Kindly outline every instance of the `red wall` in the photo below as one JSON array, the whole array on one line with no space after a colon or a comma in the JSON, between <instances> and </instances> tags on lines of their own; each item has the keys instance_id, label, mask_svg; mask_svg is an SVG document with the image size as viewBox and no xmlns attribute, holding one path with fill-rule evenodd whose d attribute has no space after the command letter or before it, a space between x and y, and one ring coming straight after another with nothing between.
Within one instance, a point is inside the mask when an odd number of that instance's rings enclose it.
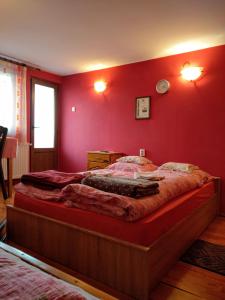
<instances>
[{"instance_id":1,"label":"red wall","mask_svg":"<svg viewBox=\"0 0 225 300\"><path fill-rule=\"evenodd\" d=\"M191 162L214 175L223 177L223 196L225 192L225 82L225 46L220 46L199 51L131 64L98 71L68 76L64 77L62 83L60 113L61 111L61 135L60 168L65 171L77 171L86 169L86 151L91 150L112 150L119 151L132 155L138 155L140 147L146 149L146 156L153 160L158 165L167 161ZM204 76L195 85L190 82L186 82L181 79L179 74L182 66L186 61L204 67ZM152 96L151 105L151 120L135 120L135 98L139 96L148 96ZM93 93L93 82L101 77L109 83L105 96ZM162 95L156 94L155 85L158 80L164 78L171 82L171 88L168 94ZM71 112L71 106L76 106L76 113ZM222 208L225 213L225 199L224 195Z\"/></svg>"}]
</instances>

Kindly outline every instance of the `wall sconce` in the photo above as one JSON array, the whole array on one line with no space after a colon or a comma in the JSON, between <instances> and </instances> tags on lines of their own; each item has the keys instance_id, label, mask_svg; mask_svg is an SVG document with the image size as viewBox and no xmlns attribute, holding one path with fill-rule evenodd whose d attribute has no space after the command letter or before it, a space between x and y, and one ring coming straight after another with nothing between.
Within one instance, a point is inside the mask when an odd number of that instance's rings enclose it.
<instances>
[{"instance_id":1,"label":"wall sconce","mask_svg":"<svg viewBox=\"0 0 225 300\"><path fill-rule=\"evenodd\" d=\"M196 80L201 76L203 69L204 68L196 66L192 66L188 63L185 63L181 71L182 78L189 81L193 81Z\"/></svg>"},{"instance_id":2,"label":"wall sconce","mask_svg":"<svg viewBox=\"0 0 225 300\"><path fill-rule=\"evenodd\" d=\"M96 81L94 84L94 90L98 93L103 93L105 90L107 86L106 82L102 80L98 80L100 81Z\"/></svg>"}]
</instances>

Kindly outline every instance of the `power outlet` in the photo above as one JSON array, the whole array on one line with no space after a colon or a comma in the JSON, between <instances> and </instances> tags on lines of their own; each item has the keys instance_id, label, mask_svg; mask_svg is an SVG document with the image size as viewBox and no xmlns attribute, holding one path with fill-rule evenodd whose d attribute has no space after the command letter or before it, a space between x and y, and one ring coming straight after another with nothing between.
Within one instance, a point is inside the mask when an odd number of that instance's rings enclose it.
<instances>
[{"instance_id":1,"label":"power outlet","mask_svg":"<svg viewBox=\"0 0 225 300\"><path fill-rule=\"evenodd\" d=\"M140 149L139 151L139 155L142 157L146 156L145 155L145 149Z\"/></svg>"}]
</instances>

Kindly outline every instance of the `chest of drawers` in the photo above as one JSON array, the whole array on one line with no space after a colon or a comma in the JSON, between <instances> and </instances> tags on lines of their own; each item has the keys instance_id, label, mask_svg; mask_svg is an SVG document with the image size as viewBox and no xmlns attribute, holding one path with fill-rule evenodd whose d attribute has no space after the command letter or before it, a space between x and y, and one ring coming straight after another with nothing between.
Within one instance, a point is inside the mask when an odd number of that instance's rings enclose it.
<instances>
[{"instance_id":1,"label":"chest of drawers","mask_svg":"<svg viewBox=\"0 0 225 300\"><path fill-rule=\"evenodd\" d=\"M87 155L87 169L89 170L96 169L100 169L104 168L113 163L119 158L123 156L124 154L117 152L111 152L93 151L89 151Z\"/></svg>"}]
</instances>

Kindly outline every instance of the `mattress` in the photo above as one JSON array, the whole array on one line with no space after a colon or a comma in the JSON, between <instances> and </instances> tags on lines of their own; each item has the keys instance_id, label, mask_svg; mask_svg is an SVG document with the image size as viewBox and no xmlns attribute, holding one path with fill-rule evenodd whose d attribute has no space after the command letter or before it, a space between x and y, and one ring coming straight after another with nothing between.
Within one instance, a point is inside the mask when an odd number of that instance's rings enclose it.
<instances>
[{"instance_id":1,"label":"mattress","mask_svg":"<svg viewBox=\"0 0 225 300\"><path fill-rule=\"evenodd\" d=\"M196 189L184 194L181 196L169 201L153 213L135 222L127 222L108 216L99 214L91 211L87 211L77 208L67 208L63 203L43 201L17 192L15 196L14 206L48 217L87 229L94 231L139 245L148 246L177 223L190 214L193 210L198 208L211 197L215 194L215 186L213 180Z\"/></svg>"}]
</instances>

